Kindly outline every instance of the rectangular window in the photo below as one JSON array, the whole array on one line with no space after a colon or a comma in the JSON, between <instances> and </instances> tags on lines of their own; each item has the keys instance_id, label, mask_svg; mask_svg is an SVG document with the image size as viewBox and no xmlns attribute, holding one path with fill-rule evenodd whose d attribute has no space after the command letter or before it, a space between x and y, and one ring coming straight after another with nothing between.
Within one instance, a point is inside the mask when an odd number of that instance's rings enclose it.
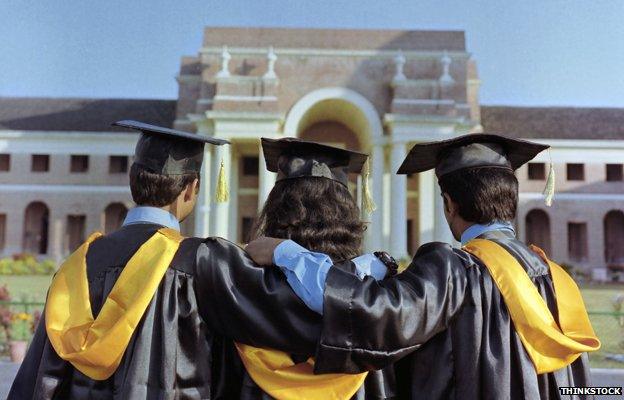
<instances>
[{"instance_id":1,"label":"rectangular window","mask_svg":"<svg viewBox=\"0 0 624 400\"><path fill-rule=\"evenodd\" d=\"M33 154L31 161L31 172L48 172L50 163L50 156L42 154Z\"/></svg>"},{"instance_id":2,"label":"rectangular window","mask_svg":"<svg viewBox=\"0 0 624 400\"><path fill-rule=\"evenodd\" d=\"M71 155L70 168L70 173L84 173L88 171L89 167L89 155Z\"/></svg>"},{"instance_id":3,"label":"rectangular window","mask_svg":"<svg viewBox=\"0 0 624 400\"><path fill-rule=\"evenodd\" d=\"M248 176L258 176L259 172L259 157L253 156L247 156L243 157L243 175Z\"/></svg>"},{"instance_id":4,"label":"rectangular window","mask_svg":"<svg viewBox=\"0 0 624 400\"><path fill-rule=\"evenodd\" d=\"M587 229L587 223L568 223L568 248L569 258L574 261L583 261L587 260L588 254Z\"/></svg>"},{"instance_id":5,"label":"rectangular window","mask_svg":"<svg viewBox=\"0 0 624 400\"><path fill-rule=\"evenodd\" d=\"M546 178L546 167L544 163L529 163L528 166L528 179L531 180L545 180Z\"/></svg>"},{"instance_id":6,"label":"rectangular window","mask_svg":"<svg viewBox=\"0 0 624 400\"><path fill-rule=\"evenodd\" d=\"M0 214L0 252L3 252L5 248L6 242L6 214Z\"/></svg>"},{"instance_id":7,"label":"rectangular window","mask_svg":"<svg viewBox=\"0 0 624 400\"><path fill-rule=\"evenodd\" d=\"M6 172L10 171L10 154L0 154L0 172Z\"/></svg>"},{"instance_id":8,"label":"rectangular window","mask_svg":"<svg viewBox=\"0 0 624 400\"><path fill-rule=\"evenodd\" d=\"M78 248L85 240L85 233L86 217L83 215L69 215L67 218L67 235L68 251L71 252Z\"/></svg>"},{"instance_id":9,"label":"rectangular window","mask_svg":"<svg viewBox=\"0 0 624 400\"><path fill-rule=\"evenodd\" d=\"M113 174L122 173L128 173L128 156L109 156L109 173Z\"/></svg>"},{"instance_id":10,"label":"rectangular window","mask_svg":"<svg viewBox=\"0 0 624 400\"><path fill-rule=\"evenodd\" d=\"M572 181L582 181L585 179L584 172L584 164L567 164L567 180Z\"/></svg>"},{"instance_id":11,"label":"rectangular window","mask_svg":"<svg viewBox=\"0 0 624 400\"><path fill-rule=\"evenodd\" d=\"M624 179L624 164L607 164L606 167L606 180L609 182L614 182L623 181Z\"/></svg>"}]
</instances>

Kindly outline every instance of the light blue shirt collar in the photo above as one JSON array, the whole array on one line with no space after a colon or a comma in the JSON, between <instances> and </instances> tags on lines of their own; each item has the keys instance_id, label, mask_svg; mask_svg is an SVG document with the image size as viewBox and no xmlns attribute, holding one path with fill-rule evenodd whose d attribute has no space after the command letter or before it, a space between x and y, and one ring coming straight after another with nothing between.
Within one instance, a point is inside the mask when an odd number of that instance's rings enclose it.
<instances>
[{"instance_id":1,"label":"light blue shirt collar","mask_svg":"<svg viewBox=\"0 0 624 400\"><path fill-rule=\"evenodd\" d=\"M147 223L156 224L180 231L180 227L179 222L176 217L167 211L156 207L144 206L138 206L128 211L127 215L122 226L130 225L132 224Z\"/></svg>"},{"instance_id":2,"label":"light blue shirt collar","mask_svg":"<svg viewBox=\"0 0 624 400\"><path fill-rule=\"evenodd\" d=\"M475 224L471 226L463 232L461 236L461 240L462 246L467 244L470 241L487 232L496 231L504 231L510 233L515 237L515 230L512 224L508 222L497 221L489 224Z\"/></svg>"}]
</instances>

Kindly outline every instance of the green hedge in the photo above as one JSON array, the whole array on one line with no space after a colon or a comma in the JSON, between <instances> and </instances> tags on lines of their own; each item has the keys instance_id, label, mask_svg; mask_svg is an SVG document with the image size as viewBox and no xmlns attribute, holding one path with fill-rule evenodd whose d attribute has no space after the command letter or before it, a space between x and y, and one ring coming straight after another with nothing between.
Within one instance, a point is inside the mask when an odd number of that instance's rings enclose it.
<instances>
[{"instance_id":1,"label":"green hedge","mask_svg":"<svg viewBox=\"0 0 624 400\"><path fill-rule=\"evenodd\" d=\"M0 259L0 275L49 275L54 273L57 267L55 262L51 260L38 261L35 257L31 256L22 256L24 257L6 258Z\"/></svg>"}]
</instances>

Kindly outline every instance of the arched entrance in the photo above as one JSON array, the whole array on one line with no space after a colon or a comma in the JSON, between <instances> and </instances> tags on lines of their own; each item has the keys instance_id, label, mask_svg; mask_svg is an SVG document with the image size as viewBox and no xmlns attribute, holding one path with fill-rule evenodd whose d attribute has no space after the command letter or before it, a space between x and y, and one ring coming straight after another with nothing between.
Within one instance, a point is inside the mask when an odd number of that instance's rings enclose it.
<instances>
[{"instance_id":1,"label":"arched entrance","mask_svg":"<svg viewBox=\"0 0 624 400\"><path fill-rule=\"evenodd\" d=\"M49 210L46 204L42 202L33 202L28 205L25 211L23 245L23 251L34 254L47 254L48 250L48 236L49 214Z\"/></svg>"},{"instance_id":2,"label":"arched entrance","mask_svg":"<svg viewBox=\"0 0 624 400\"><path fill-rule=\"evenodd\" d=\"M605 260L608 265L624 265L624 212L617 210L613 210L606 214L604 221L605 249Z\"/></svg>"},{"instance_id":3,"label":"arched entrance","mask_svg":"<svg viewBox=\"0 0 624 400\"><path fill-rule=\"evenodd\" d=\"M551 254L551 246L550 223L549 216L545 211L538 209L533 209L526 216L526 242L529 244L533 244L543 249L547 254Z\"/></svg>"},{"instance_id":4,"label":"arched entrance","mask_svg":"<svg viewBox=\"0 0 624 400\"><path fill-rule=\"evenodd\" d=\"M127 212L127 208L124 204L120 203L110 203L106 208L104 214L104 230L106 234L108 234L120 228L126 216Z\"/></svg>"}]
</instances>

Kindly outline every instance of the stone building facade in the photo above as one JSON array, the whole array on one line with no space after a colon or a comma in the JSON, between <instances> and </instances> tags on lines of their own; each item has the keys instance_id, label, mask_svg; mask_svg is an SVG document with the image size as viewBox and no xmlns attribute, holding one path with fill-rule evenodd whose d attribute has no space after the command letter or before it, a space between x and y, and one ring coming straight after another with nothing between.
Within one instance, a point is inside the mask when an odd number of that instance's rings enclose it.
<instances>
[{"instance_id":1,"label":"stone building facade","mask_svg":"<svg viewBox=\"0 0 624 400\"><path fill-rule=\"evenodd\" d=\"M412 144L422 141L443 139L484 130L550 143L559 189L553 208L544 207L542 195L549 155L542 153L535 163L518 171L522 194L517 226L521 237L547 247L555 259L589 269L624 262L624 255L607 248L624 247L624 188L619 170L624 160L624 110L488 107L479 105L476 63L466 49L463 31L395 31L207 28L197 56L183 58L177 80L180 88L177 101L42 99L0 99L0 251L5 254L28 250L59 258L68 253L74 243L94 229L114 228L132 202L127 187L127 176L119 166L124 156L130 164L136 135L111 129L107 124L118 119L136 119L231 140L232 145L206 149L200 201L195 215L183 225L187 233L222 236L238 242L246 242L255 217L276 180L274 174L266 171L259 145L259 137L301 137L361 151L371 154L371 188L378 210L361 216L369 223L365 249L385 249L400 258L413 254L419 245L433 240L452 241L441 206L439 191L432 172L404 177L394 174ZM216 203L213 194L220 163L224 164L232 195L227 203ZM352 177L352 192L359 199L358 178ZM42 155L49 155L47 171L35 172L47 163ZM10 168L2 172L7 155Z\"/></svg>"}]
</instances>

